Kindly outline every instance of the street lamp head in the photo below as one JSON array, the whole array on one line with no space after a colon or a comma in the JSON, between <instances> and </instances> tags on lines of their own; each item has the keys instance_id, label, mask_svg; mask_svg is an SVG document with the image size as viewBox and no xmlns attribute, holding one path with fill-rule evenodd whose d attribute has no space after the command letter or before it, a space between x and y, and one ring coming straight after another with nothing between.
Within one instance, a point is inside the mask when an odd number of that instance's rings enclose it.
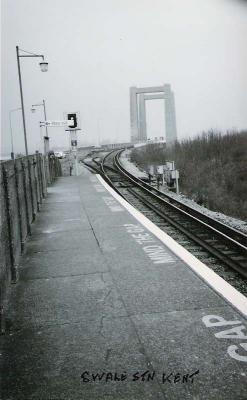
<instances>
[{"instance_id":1,"label":"street lamp head","mask_svg":"<svg viewBox=\"0 0 247 400\"><path fill-rule=\"evenodd\" d=\"M47 72L48 70L48 62L43 61L39 63L40 67L42 72Z\"/></svg>"},{"instance_id":2,"label":"street lamp head","mask_svg":"<svg viewBox=\"0 0 247 400\"><path fill-rule=\"evenodd\" d=\"M36 111L36 110L33 106L31 109L32 114L33 113L37 112Z\"/></svg>"}]
</instances>

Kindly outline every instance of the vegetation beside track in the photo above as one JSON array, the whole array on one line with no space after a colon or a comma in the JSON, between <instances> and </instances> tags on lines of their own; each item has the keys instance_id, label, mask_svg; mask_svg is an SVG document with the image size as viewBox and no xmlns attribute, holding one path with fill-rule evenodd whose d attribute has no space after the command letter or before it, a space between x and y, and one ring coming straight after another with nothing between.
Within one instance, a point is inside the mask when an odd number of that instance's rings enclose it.
<instances>
[{"instance_id":1,"label":"vegetation beside track","mask_svg":"<svg viewBox=\"0 0 247 400\"><path fill-rule=\"evenodd\" d=\"M134 149L131 153L131 160L146 170L150 164L161 165L168 161L174 160L176 167L180 172L180 191L200 204L214 211L218 211L227 215L243 219L247 219L247 131L237 132L229 132L224 135L219 132L210 131L192 139L183 140L182 142L178 142L172 147L168 149L163 145L151 144L147 146Z\"/></svg>"}]
</instances>

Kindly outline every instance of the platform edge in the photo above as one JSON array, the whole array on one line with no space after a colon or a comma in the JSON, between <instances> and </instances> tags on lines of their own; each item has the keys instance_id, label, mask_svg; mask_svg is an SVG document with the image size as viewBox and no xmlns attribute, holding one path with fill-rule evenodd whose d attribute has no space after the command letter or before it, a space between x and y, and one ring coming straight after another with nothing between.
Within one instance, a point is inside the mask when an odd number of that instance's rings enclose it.
<instances>
[{"instance_id":1,"label":"platform edge","mask_svg":"<svg viewBox=\"0 0 247 400\"><path fill-rule=\"evenodd\" d=\"M108 183L98 174L96 176L99 181L105 188L132 216L163 243L178 257L182 260L200 277L212 288L233 306L242 314L247 318L247 298L213 271L205 264L198 259L187 250L180 245L171 237L163 231L130 204L110 187Z\"/></svg>"}]
</instances>

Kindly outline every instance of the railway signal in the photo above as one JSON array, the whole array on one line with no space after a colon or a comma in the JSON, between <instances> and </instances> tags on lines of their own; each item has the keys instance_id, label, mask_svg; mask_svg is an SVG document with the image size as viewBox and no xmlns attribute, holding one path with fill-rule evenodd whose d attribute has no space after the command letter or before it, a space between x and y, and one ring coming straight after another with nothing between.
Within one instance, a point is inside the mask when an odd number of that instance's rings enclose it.
<instances>
[{"instance_id":1,"label":"railway signal","mask_svg":"<svg viewBox=\"0 0 247 400\"><path fill-rule=\"evenodd\" d=\"M66 131L69 131L70 139L71 150L70 151L71 156L74 162L76 177L78 174L78 166L77 145L78 144L77 137L77 130L81 130L80 125L80 114L77 110L77 112L72 112L64 113L64 118L71 122L70 123L69 127L65 128Z\"/></svg>"},{"instance_id":2,"label":"railway signal","mask_svg":"<svg viewBox=\"0 0 247 400\"><path fill-rule=\"evenodd\" d=\"M67 114L67 118L70 122L70 129L76 129L78 125L77 122L77 114L75 113L69 113L71 114Z\"/></svg>"},{"instance_id":3,"label":"railway signal","mask_svg":"<svg viewBox=\"0 0 247 400\"><path fill-rule=\"evenodd\" d=\"M81 130L80 117L80 113L79 111L75 111L73 112L68 112L64 113L64 119L70 121L70 125L64 130Z\"/></svg>"}]
</instances>

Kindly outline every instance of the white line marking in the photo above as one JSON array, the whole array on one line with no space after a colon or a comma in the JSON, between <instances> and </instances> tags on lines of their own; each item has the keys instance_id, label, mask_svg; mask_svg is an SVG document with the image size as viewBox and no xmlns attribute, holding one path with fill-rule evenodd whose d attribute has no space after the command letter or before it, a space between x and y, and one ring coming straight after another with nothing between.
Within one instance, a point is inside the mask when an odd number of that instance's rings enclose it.
<instances>
[{"instance_id":1,"label":"white line marking","mask_svg":"<svg viewBox=\"0 0 247 400\"><path fill-rule=\"evenodd\" d=\"M223 297L241 312L245 316L247 316L247 298L239 292L218 275L179 244L173 239L154 224L140 212L137 210L111 188L100 175L96 174L97 178L101 183L121 205L127 209L129 213L133 216L147 229L153 234L181 259L198 275Z\"/></svg>"}]
</instances>

